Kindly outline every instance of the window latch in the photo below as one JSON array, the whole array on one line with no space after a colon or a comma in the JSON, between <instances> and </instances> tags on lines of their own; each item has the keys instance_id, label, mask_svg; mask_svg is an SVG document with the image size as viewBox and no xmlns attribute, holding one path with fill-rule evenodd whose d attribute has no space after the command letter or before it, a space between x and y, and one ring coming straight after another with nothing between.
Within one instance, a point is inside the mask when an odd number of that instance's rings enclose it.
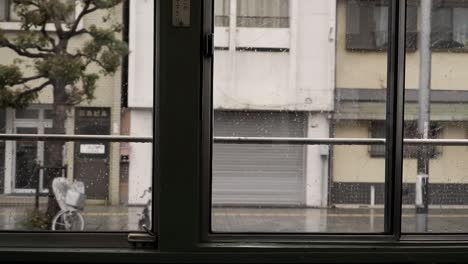
<instances>
[{"instance_id":1,"label":"window latch","mask_svg":"<svg viewBox=\"0 0 468 264\"><path fill-rule=\"evenodd\" d=\"M205 57L210 58L212 58L214 54L214 34L212 33L205 35L204 53Z\"/></svg>"},{"instance_id":2,"label":"window latch","mask_svg":"<svg viewBox=\"0 0 468 264\"><path fill-rule=\"evenodd\" d=\"M132 247L137 248L154 248L156 243L156 236L151 231L147 230L146 231L148 232L144 233L130 233L128 236L128 242Z\"/></svg>"}]
</instances>

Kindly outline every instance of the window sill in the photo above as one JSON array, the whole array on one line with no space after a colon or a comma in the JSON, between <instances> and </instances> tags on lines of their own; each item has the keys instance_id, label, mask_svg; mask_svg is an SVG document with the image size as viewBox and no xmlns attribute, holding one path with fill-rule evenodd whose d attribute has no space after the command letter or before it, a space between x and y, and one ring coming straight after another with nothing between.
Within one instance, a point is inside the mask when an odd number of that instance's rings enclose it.
<instances>
[{"instance_id":1,"label":"window sill","mask_svg":"<svg viewBox=\"0 0 468 264\"><path fill-rule=\"evenodd\" d=\"M446 242L420 242L416 241L404 242L390 242L383 244L368 243L326 244L317 245L272 243L206 243L200 244L194 249L190 251L175 251L167 252L155 250L121 249L109 249L103 248L99 249L79 248L72 249L46 248L0 248L0 256L4 261L27 262L36 263L38 259L45 262L77 263L182 263L205 263L209 262L218 263L228 262L251 263L322 263L326 262L335 263L347 263L351 261L356 263L409 262L458 262L463 263L468 256L468 241Z\"/></svg>"}]
</instances>

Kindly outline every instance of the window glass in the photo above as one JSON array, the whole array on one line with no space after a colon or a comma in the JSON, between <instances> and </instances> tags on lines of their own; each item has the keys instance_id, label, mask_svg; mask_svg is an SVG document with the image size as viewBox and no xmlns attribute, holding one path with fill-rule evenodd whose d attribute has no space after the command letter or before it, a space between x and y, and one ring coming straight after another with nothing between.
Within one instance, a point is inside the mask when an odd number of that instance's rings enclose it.
<instances>
[{"instance_id":1,"label":"window glass","mask_svg":"<svg viewBox=\"0 0 468 264\"><path fill-rule=\"evenodd\" d=\"M75 9L75 1L65 1L74 7L72 12L83 12L82 25L89 34L61 35L56 33L53 26L44 32L28 27L13 31L9 26L0 30L1 37L10 41L11 45L20 45L23 52L15 53L8 47L0 48L0 80L2 87L0 94L0 134L22 134L22 138L0 142L0 230L38 231L121 232L137 231L142 232L152 228L152 163L154 51L154 1L111 1L105 5L91 3L89 7L82 5ZM47 135L88 136L92 137L129 136L129 143L120 143L115 138L47 140L39 140L31 135ZM26 10L35 9L38 4L42 10L56 10L58 1L23 1ZM49 16L63 20L63 15L50 11Z\"/></svg>"},{"instance_id":2,"label":"window glass","mask_svg":"<svg viewBox=\"0 0 468 264\"><path fill-rule=\"evenodd\" d=\"M54 0L53 2L61 4L65 4L65 6L60 6L60 8L63 8L58 18L60 21L69 22L73 22L75 17L76 5L76 0ZM7 20L10 21L18 22L22 20L22 17L19 12L22 12L22 9L23 5L21 8L17 8L17 7L13 1L14 0L5 0L3 1L7 4L4 5L9 8L9 10ZM26 10L34 11L33 12L39 8L35 7L27 7Z\"/></svg>"},{"instance_id":3,"label":"window glass","mask_svg":"<svg viewBox=\"0 0 468 264\"><path fill-rule=\"evenodd\" d=\"M237 0L237 26L242 27L249 27L272 28L285 28L289 27L289 0Z\"/></svg>"},{"instance_id":4,"label":"window glass","mask_svg":"<svg viewBox=\"0 0 468 264\"><path fill-rule=\"evenodd\" d=\"M468 27L467 25L468 3L464 1L433 1L432 22L432 30L431 34L432 42L432 47L436 49L455 49L464 48L468 39Z\"/></svg>"},{"instance_id":5,"label":"window glass","mask_svg":"<svg viewBox=\"0 0 468 264\"><path fill-rule=\"evenodd\" d=\"M211 230L216 233L384 233L385 179L385 157L373 158L369 152L370 146L365 143L359 145L307 144L277 143L278 139L301 138L315 139L344 138L366 140L372 137L370 125L374 120L385 123L386 103L387 57L385 53L365 54L346 49L348 21L346 17L349 1L301 0L288 2L290 19L298 22L290 25L289 34L260 27L249 36L234 32L237 42L230 42L227 49L215 49L213 94L214 98L212 166L212 191ZM280 1L236 1L253 12L260 3L265 10L275 10ZM380 42L386 43L388 36L386 27L381 26ZM386 138L385 127L374 128L379 138ZM246 142L250 138L265 140L263 144ZM388 8L383 7L378 11L388 18ZM249 43L249 49L239 49L239 43Z\"/></svg>"},{"instance_id":6,"label":"window glass","mask_svg":"<svg viewBox=\"0 0 468 264\"><path fill-rule=\"evenodd\" d=\"M466 25L463 13L468 1L421 1L419 8L418 26L421 40L416 53L406 53L406 76L405 131L412 131L411 135L405 133L406 139L467 139L467 126L464 112L467 106L466 76L465 72L468 66L466 54L461 52L453 53L443 51L454 48L463 48L465 44L464 33ZM406 143L404 147L403 188L403 205L402 228L404 233L466 233L468 229L465 222L467 200L466 195L467 146L449 146L434 142L430 144L418 145ZM422 14L432 14L431 18Z\"/></svg>"},{"instance_id":7,"label":"window glass","mask_svg":"<svg viewBox=\"0 0 468 264\"><path fill-rule=\"evenodd\" d=\"M229 16L230 8L230 1L232 0L215 0L215 9L214 13L215 17L215 22L214 22L216 27L225 27L229 26L230 22Z\"/></svg>"},{"instance_id":8,"label":"window glass","mask_svg":"<svg viewBox=\"0 0 468 264\"><path fill-rule=\"evenodd\" d=\"M0 21L6 21L8 17L8 12L9 8L8 4L8 0L0 0Z\"/></svg>"},{"instance_id":9,"label":"window glass","mask_svg":"<svg viewBox=\"0 0 468 264\"><path fill-rule=\"evenodd\" d=\"M385 50L387 46L387 42L388 38L387 34L388 28L388 1L384 0L358 0L354 1L347 1L347 49L366 50ZM409 1L408 5L407 42L407 49L415 49L417 41L416 25L417 7L415 2Z\"/></svg>"}]
</instances>

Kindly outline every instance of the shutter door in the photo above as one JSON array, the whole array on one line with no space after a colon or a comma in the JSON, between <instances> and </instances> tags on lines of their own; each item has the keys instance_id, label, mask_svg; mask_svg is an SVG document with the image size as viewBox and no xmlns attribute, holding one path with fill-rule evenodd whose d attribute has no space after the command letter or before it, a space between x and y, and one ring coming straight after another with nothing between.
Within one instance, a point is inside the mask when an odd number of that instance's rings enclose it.
<instances>
[{"instance_id":1,"label":"shutter door","mask_svg":"<svg viewBox=\"0 0 468 264\"><path fill-rule=\"evenodd\" d=\"M304 205L304 181L304 160L305 146L281 145L237 144L233 145L227 144L214 144L213 149L213 204L238 205ZM304 115L300 113L272 113L250 112L216 112L214 118L214 136L221 136L279 137L304 137L305 133Z\"/></svg>"}]
</instances>

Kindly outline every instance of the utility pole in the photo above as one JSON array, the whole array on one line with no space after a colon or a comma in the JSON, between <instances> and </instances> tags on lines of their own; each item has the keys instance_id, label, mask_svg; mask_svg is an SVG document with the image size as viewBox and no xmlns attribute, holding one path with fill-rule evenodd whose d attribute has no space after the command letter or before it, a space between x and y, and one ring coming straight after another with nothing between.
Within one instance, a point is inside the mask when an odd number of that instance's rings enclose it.
<instances>
[{"instance_id":1,"label":"utility pole","mask_svg":"<svg viewBox=\"0 0 468 264\"><path fill-rule=\"evenodd\" d=\"M420 31L419 45L420 59L419 84L419 96L418 101L419 105L418 124L418 133L421 139L429 139L430 121L430 101L431 79L431 65L432 61L431 46L431 22L432 0L421 0ZM429 181L429 155L428 146L424 145L418 146L417 169L417 174L415 195L416 215L416 232L428 232L428 225Z\"/></svg>"}]
</instances>

